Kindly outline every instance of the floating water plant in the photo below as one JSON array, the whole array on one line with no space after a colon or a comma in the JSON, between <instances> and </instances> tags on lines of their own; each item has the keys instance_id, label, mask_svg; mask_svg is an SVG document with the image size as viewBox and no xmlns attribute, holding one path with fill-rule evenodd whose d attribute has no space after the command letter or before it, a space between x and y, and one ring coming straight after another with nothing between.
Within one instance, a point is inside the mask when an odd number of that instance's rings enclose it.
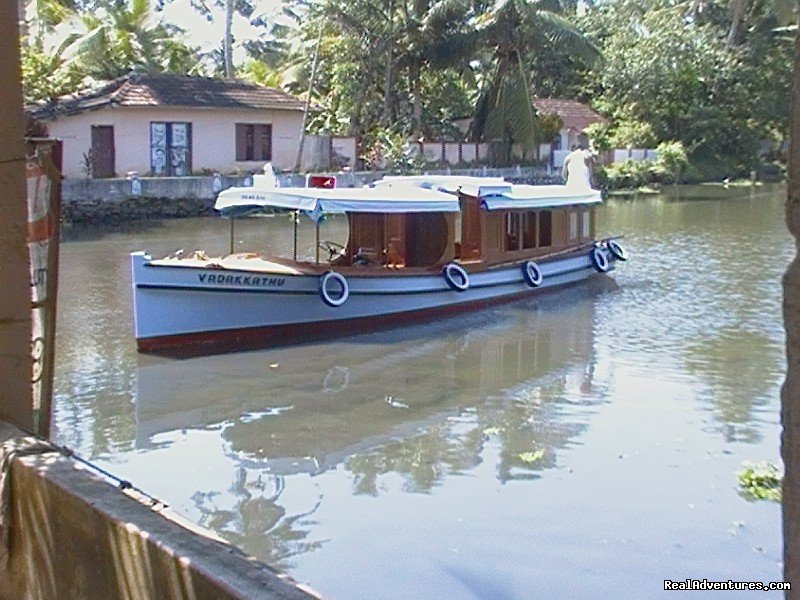
<instances>
[{"instance_id":1,"label":"floating water plant","mask_svg":"<svg viewBox=\"0 0 800 600\"><path fill-rule=\"evenodd\" d=\"M519 459L527 463L533 463L541 459L544 455L544 450L541 449L534 452L523 452L518 455Z\"/></svg>"},{"instance_id":2,"label":"floating water plant","mask_svg":"<svg viewBox=\"0 0 800 600\"><path fill-rule=\"evenodd\" d=\"M737 473L740 487L739 491L740 495L750 501L759 500L765 500L781 502L781 489L782 475L776 466L768 462L756 463L744 463L744 470Z\"/></svg>"}]
</instances>

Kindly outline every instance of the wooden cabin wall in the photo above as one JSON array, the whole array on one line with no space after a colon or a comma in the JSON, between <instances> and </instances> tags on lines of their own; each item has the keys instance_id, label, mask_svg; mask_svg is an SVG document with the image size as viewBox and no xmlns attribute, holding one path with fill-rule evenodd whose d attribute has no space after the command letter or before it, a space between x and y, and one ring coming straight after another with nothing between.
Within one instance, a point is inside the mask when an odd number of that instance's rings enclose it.
<instances>
[{"instance_id":1,"label":"wooden cabin wall","mask_svg":"<svg viewBox=\"0 0 800 600\"><path fill-rule=\"evenodd\" d=\"M505 222L503 213L499 211L488 211L483 213L483 232L481 256L485 262L491 264L504 261L506 253L502 250L504 242L505 229Z\"/></svg>"},{"instance_id":2,"label":"wooden cabin wall","mask_svg":"<svg viewBox=\"0 0 800 600\"><path fill-rule=\"evenodd\" d=\"M542 246L532 249L522 249L514 251L505 250L506 240L506 211L499 211L483 212L483 222L482 257L487 264L494 264L524 259L528 257L544 255L549 253L566 249L579 243L583 243L594 237L594 208L590 208L590 232L587 236L583 230L582 213L584 209L579 207L570 207L562 209L551 209L551 227L552 243L548 246ZM569 212L576 212L578 220L578 239L569 240ZM542 233L541 215L544 211L537 211L537 216L538 238ZM512 211L523 216L526 211Z\"/></svg>"},{"instance_id":3,"label":"wooden cabin wall","mask_svg":"<svg viewBox=\"0 0 800 600\"><path fill-rule=\"evenodd\" d=\"M408 254L407 241L408 237L407 218L413 215L397 214L386 214L384 217L384 246L386 262L390 264L398 264L407 262Z\"/></svg>"},{"instance_id":4,"label":"wooden cabin wall","mask_svg":"<svg viewBox=\"0 0 800 600\"><path fill-rule=\"evenodd\" d=\"M440 259L440 262L445 263L455 258L459 258L455 243L456 237L455 233L458 219L458 215L455 213L444 213L447 224L448 233L447 236L447 244L443 255Z\"/></svg>"},{"instance_id":5,"label":"wooden cabin wall","mask_svg":"<svg viewBox=\"0 0 800 600\"><path fill-rule=\"evenodd\" d=\"M455 258L455 245L454 234L456 215L452 213L398 214L350 213L349 218L350 232L346 254L341 264L348 264L359 253L372 259L371 265L388 264L425 267L437 265Z\"/></svg>"},{"instance_id":6,"label":"wooden cabin wall","mask_svg":"<svg viewBox=\"0 0 800 600\"><path fill-rule=\"evenodd\" d=\"M348 254L352 256L358 253L360 249L370 248L378 258L382 257L382 252L384 248L384 215L372 213L352 213L350 216L350 235L348 245Z\"/></svg>"},{"instance_id":7,"label":"wooden cabin wall","mask_svg":"<svg viewBox=\"0 0 800 600\"><path fill-rule=\"evenodd\" d=\"M460 248L458 250L458 256L463 262L476 261L484 259L485 241L484 223L486 214L481 208L479 198L463 196L460 198L461 216Z\"/></svg>"},{"instance_id":8,"label":"wooden cabin wall","mask_svg":"<svg viewBox=\"0 0 800 600\"><path fill-rule=\"evenodd\" d=\"M450 237L453 231L449 227L444 213L413 213L404 215L408 252L405 263L408 267L426 267L439 264L448 249L452 244Z\"/></svg>"}]
</instances>

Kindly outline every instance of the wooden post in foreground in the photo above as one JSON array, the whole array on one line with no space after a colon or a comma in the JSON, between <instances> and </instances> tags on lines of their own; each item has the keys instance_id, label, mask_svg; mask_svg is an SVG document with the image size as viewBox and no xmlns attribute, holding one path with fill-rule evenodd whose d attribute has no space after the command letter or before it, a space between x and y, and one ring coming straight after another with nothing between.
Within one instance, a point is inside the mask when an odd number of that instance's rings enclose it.
<instances>
[{"instance_id":1,"label":"wooden post in foreground","mask_svg":"<svg viewBox=\"0 0 800 600\"><path fill-rule=\"evenodd\" d=\"M0 3L0 73L0 130L3 142L0 146L0 283L0 376L2 380L0 387L0 418L27 432L33 432L35 427L31 391L31 300L29 262L27 242L27 208L26 199L24 125L20 64L18 1Z\"/></svg>"},{"instance_id":2,"label":"wooden post in foreground","mask_svg":"<svg viewBox=\"0 0 800 600\"><path fill-rule=\"evenodd\" d=\"M795 239L796 253L783 279L784 289L783 311L786 332L787 374L781 393L782 406L781 415L782 429L781 450L785 471L783 492L784 579L791 583L792 589L786 593L786 599L800 599L800 258L797 253L800 249L800 36L796 36L795 44L794 88L790 132L789 171L786 211L787 226Z\"/></svg>"}]
</instances>

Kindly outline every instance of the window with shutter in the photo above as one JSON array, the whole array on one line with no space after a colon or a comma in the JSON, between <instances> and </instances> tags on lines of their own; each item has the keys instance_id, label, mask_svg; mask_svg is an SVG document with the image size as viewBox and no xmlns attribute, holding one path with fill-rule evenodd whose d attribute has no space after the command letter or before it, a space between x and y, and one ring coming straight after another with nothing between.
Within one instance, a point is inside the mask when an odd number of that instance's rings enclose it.
<instances>
[{"instance_id":1,"label":"window with shutter","mask_svg":"<svg viewBox=\"0 0 800 600\"><path fill-rule=\"evenodd\" d=\"M272 159L272 124L258 124L236 123L235 127L236 161L268 161Z\"/></svg>"}]
</instances>

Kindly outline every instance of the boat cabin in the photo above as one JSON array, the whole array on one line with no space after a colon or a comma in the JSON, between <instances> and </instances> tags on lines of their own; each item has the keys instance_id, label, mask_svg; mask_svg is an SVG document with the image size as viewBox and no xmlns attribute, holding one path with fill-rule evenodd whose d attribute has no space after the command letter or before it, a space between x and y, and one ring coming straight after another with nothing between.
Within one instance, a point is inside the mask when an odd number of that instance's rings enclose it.
<instances>
[{"instance_id":1,"label":"boat cabin","mask_svg":"<svg viewBox=\"0 0 800 600\"><path fill-rule=\"evenodd\" d=\"M565 186L512 185L501 178L420 177L388 177L367 188L316 189L312 188L276 189L265 192L244 188L234 190L226 204L224 191L217 206L223 213L244 203L257 200L259 205L302 211L318 222L324 212L346 213L350 238L344 248L328 242L321 243L323 249L330 252L329 263L339 268L438 268L452 261L477 269L555 254L574 248L585 247L594 237L594 205L600 202L600 193L595 190L571 190Z\"/></svg>"},{"instance_id":2,"label":"boat cabin","mask_svg":"<svg viewBox=\"0 0 800 600\"><path fill-rule=\"evenodd\" d=\"M473 196L460 196L461 213L412 213L408 214L350 213L348 219L350 234L348 244L342 256L333 261L340 266L354 265L400 267L424 267L439 266L454 259L462 264L481 263L488 265L500 264L548 254L588 243L594 236L594 212L591 206L572 206L524 210L512 209L489 211L481 209L480 199Z\"/></svg>"}]
</instances>

